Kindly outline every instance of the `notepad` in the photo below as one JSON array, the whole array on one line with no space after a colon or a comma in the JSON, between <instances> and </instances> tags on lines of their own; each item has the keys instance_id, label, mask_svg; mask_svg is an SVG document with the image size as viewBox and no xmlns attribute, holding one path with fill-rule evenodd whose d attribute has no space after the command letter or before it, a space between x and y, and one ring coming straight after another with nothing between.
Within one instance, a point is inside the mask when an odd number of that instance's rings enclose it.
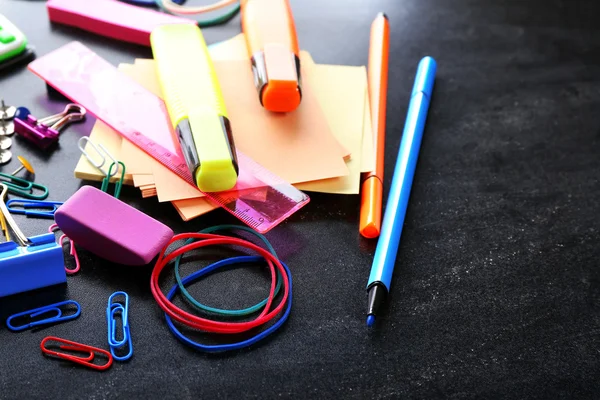
<instances>
[{"instance_id":1,"label":"notepad","mask_svg":"<svg viewBox=\"0 0 600 400\"><path fill-rule=\"evenodd\" d=\"M372 169L372 155L373 151L368 102L366 91L366 73L364 67L333 66L315 65L308 53L302 51L304 73L303 77L308 87L319 86L312 91L334 139L336 137L341 153L351 153L350 158L343 164L348 172L340 177L315 180L294 185L304 190L343 194L358 194L360 182L360 172ZM184 220L188 220L217 208L204 198L197 198L198 192L127 140L120 140L120 148L115 152L127 165L131 183L140 188L144 197L163 194L161 200L169 199ZM152 74L154 66L153 60L136 60L134 65L119 66L131 77L140 80L151 91L158 95L160 91L155 76L154 80L145 78ZM245 56L239 49L245 50L245 44L241 35L219 45L216 59L224 59L231 48L231 58L239 57L238 65L246 63ZM100 123L93 128L92 137L101 142L105 139L114 147L120 136L108 133ZM82 159L88 164L87 173L84 174L81 159L76 168L76 177L97 180L102 177L90 171L88 160ZM182 190L192 190L188 195L193 198L178 198L170 193L177 193L179 184ZM252 103L256 103L255 90L250 81ZM239 68L240 73L249 73L250 69L245 65L243 70ZM237 66L230 66L228 61L228 70L238 71Z\"/></svg>"}]
</instances>

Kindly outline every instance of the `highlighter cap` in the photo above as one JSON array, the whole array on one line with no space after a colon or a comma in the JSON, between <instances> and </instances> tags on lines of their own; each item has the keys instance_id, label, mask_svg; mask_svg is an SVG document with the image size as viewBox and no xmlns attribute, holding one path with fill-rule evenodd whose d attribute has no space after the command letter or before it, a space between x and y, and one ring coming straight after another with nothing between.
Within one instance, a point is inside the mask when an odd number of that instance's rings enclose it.
<instances>
[{"instance_id":1,"label":"highlighter cap","mask_svg":"<svg viewBox=\"0 0 600 400\"><path fill-rule=\"evenodd\" d=\"M229 121L226 117L218 116L212 112L191 112L188 117L179 122L176 129L182 149L183 154L194 181L199 189L204 192L218 192L232 189L236 184L239 171L236 152Z\"/></svg>"},{"instance_id":2,"label":"highlighter cap","mask_svg":"<svg viewBox=\"0 0 600 400\"><path fill-rule=\"evenodd\" d=\"M298 57L286 47L280 44L268 44L264 46L264 50L256 53L252 58L252 66L255 82L259 95L261 103L267 110L275 112L290 112L295 110L299 105L301 101L301 91L300 62Z\"/></svg>"}]
</instances>

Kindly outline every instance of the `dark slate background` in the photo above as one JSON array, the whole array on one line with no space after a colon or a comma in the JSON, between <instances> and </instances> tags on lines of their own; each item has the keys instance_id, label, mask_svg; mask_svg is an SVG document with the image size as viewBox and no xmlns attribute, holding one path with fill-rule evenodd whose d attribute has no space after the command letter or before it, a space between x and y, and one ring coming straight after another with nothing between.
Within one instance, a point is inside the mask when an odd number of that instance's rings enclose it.
<instances>
[{"instance_id":1,"label":"dark slate background","mask_svg":"<svg viewBox=\"0 0 600 400\"><path fill-rule=\"evenodd\" d=\"M385 11L391 20L391 41L386 181L390 182L416 66L421 56L430 55L438 61L438 73L388 305L373 332L365 329L366 283L375 246L357 235L359 197L314 194L309 205L267 236L292 269L295 286L293 313L282 330L259 346L224 356L207 356L186 348L171 336L149 290L150 267L124 267L107 263L81 251L82 271L68 280L68 286L0 299L1 317L67 297L81 302L83 313L79 320L33 332L13 333L0 328L0 398L283 398L598 398L600 323L599 221L600 125L600 59L599 2L566 0L331 0L292 0L301 47L311 52L317 63L364 65L367 61L370 23L378 11ZM55 335L98 346L106 346L105 306L107 297L115 290L126 290L131 296L130 320L136 354L130 362L99 373L42 358L38 345L44 336ZM0 0L0 11L23 29L40 56L76 38L114 64L152 55L148 49L49 24L43 1ZM27 156L37 168L36 180L49 186L52 200L65 200L82 184L72 176L78 155L76 140L90 131L94 121L65 130L58 149L45 154L16 139L12 151ZM241 306L260 300L267 290L264 275L255 269L226 272L195 285L193 292L212 305ZM24 69L0 77L0 94L9 104L26 105L39 117L61 110L64 103L48 100L43 83ZM136 189L127 188L121 198L180 232L194 231L217 223L236 222L222 210L184 224L171 205L141 199ZM227 25L203 30L209 44L239 33L239 17ZM47 221L17 218L26 235L40 234L48 227ZM1 170L11 172L17 165L15 159Z\"/></svg>"}]
</instances>

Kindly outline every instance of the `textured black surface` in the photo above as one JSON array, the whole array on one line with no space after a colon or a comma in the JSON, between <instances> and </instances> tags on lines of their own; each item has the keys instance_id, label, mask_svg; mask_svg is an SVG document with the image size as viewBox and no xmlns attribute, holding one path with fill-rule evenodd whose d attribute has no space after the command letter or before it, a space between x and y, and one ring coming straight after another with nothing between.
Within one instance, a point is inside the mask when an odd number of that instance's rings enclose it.
<instances>
[{"instance_id":1,"label":"textured black surface","mask_svg":"<svg viewBox=\"0 0 600 400\"><path fill-rule=\"evenodd\" d=\"M357 235L358 198L314 194L310 205L268 236L293 270L295 289L293 313L283 330L261 345L228 356L206 356L187 349L171 336L149 291L149 268L122 268L82 254L82 272L69 279L68 289L46 291L0 300L1 316L65 295L82 303L83 313L78 320L39 331L16 334L0 328L0 398L277 398L281 397L346 398L598 398L600 331L599 208L600 140L600 32L598 28L599 2L565 0L374 0L292 1L301 44L319 63L366 64L370 23L379 10L388 13L392 26L386 172L393 169L414 74L419 57L431 54L438 62L438 74L392 287L391 300L373 332L365 329L366 283L374 247ZM135 348L134 359L101 374L44 359L37 346L45 335L56 335L104 347L106 340L104 310L108 295L119 288L132 295L130 319ZM48 24L43 1L0 0L0 10L24 30L41 55L73 39L78 39L115 64L151 55L147 49ZM13 151L27 155L38 169L37 180L50 186L52 199L65 199L81 185L72 175L78 154L76 140L92 128L92 120L64 131L59 149L45 155L16 140ZM207 279L194 290L213 304L244 305L263 296L267 289L261 274L234 271ZM13 105L27 105L36 116L57 112L63 104L47 100L43 83L24 70L0 78L0 95ZM126 189L122 198L182 233L234 220L221 211L184 225L170 205L140 199L135 189ZM208 43L225 39L239 32L238 18L226 26L204 30ZM18 219L28 236L46 229L46 221ZM13 171L14 162L1 171Z\"/></svg>"}]
</instances>

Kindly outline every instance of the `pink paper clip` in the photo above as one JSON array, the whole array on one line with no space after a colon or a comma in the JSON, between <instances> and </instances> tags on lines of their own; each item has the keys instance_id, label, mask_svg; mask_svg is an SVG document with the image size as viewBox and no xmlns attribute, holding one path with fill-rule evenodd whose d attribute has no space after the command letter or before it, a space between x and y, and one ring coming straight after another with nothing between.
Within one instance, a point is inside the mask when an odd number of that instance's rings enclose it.
<instances>
[{"instance_id":1,"label":"pink paper clip","mask_svg":"<svg viewBox=\"0 0 600 400\"><path fill-rule=\"evenodd\" d=\"M68 104L62 113L52 115L42 119L37 119L24 107L19 107L15 116L14 123L16 133L43 149L47 149L50 146L58 142L59 134L60 130L68 124L72 122L83 120L86 114L86 109L77 104Z\"/></svg>"},{"instance_id":2,"label":"pink paper clip","mask_svg":"<svg viewBox=\"0 0 600 400\"><path fill-rule=\"evenodd\" d=\"M80 263L74 242L63 233L59 238L58 242L62 247L64 244L64 239L68 240L70 244L70 248L69 252L74 258L75 264L75 268L70 269L65 266L65 270L67 274L71 275L77 273L80 269ZM56 223L52 225L48 228L49 233L53 233L54 231L60 229Z\"/></svg>"}]
</instances>

